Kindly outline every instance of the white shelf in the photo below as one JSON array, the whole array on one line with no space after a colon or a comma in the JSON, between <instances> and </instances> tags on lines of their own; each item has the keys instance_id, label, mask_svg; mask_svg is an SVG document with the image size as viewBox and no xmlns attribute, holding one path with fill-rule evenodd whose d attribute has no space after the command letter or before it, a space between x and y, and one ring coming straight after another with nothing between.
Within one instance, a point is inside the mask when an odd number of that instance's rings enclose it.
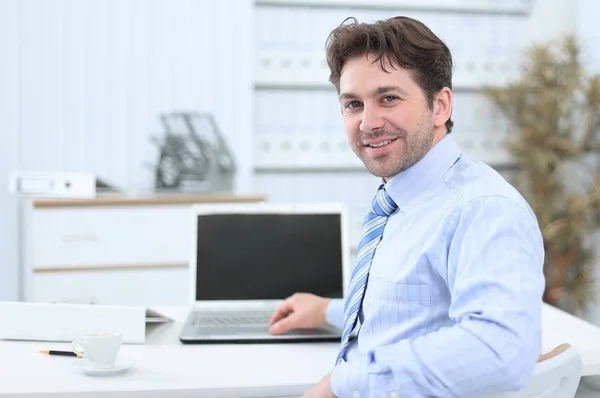
<instances>
[{"instance_id":1,"label":"white shelf","mask_svg":"<svg viewBox=\"0 0 600 398\"><path fill-rule=\"evenodd\" d=\"M524 15L529 14L532 6L532 1L528 0L417 0L373 0L369 1L361 0L255 0L256 6L298 6L311 7L348 8L388 9L393 10L445 12L468 13L505 14Z\"/></svg>"},{"instance_id":2,"label":"white shelf","mask_svg":"<svg viewBox=\"0 0 600 398\"><path fill-rule=\"evenodd\" d=\"M303 88L332 89L333 87L329 81L329 70L323 53L305 52L263 51L258 53L256 60L255 73L255 88ZM453 89L458 91L463 90L477 90L486 85L498 85L507 83L514 76L518 73L518 63L507 58L469 60L464 62L455 61L455 68L453 78Z\"/></svg>"},{"instance_id":3,"label":"white shelf","mask_svg":"<svg viewBox=\"0 0 600 398\"><path fill-rule=\"evenodd\" d=\"M257 135L254 156L254 169L258 172L327 171L359 171L365 169L364 165L357 157L349 146L345 135L342 133L325 136L316 134L290 135ZM513 163L504 146L505 134L469 134L451 133L456 134L456 139L459 146L466 154L494 166L501 165L508 165Z\"/></svg>"},{"instance_id":4,"label":"white shelf","mask_svg":"<svg viewBox=\"0 0 600 398\"><path fill-rule=\"evenodd\" d=\"M365 167L351 150L344 134L340 133L339 135L323 136L317 134L293 135L258 135L256 141L254 164L255 170L287 171L300 170L359 170Z\"/></svg>"}]
</instances>

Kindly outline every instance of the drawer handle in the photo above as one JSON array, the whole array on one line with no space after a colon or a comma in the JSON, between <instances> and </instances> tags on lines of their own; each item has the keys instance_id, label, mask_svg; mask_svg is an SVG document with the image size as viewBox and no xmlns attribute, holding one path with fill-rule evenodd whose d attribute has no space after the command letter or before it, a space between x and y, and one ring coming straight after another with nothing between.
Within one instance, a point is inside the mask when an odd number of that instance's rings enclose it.
<instances>
[{"instance_id":1,"label":"drawer handle","mask_svg":"<svg viewBox=\"0 0 600 398\"><path fill-rule=\"evenodd\" d=\"M56 301L57 300L51 302L54 304L83 304L94 305L98 304L98 299L96 298L73 298L69 299L64 299Z\"/></svg>"},{"instance_id":2,"label":"drawer handle","mask_svg":"<svg viewBox=\"0 0 600 398\"><path fill-rule=\"evenodd\" d=\"M63 242L67 242L90 241L97 241L99 237L95 234L75 234L73 235L64 235L62 238Z\"/></svg>"}]
</instances>

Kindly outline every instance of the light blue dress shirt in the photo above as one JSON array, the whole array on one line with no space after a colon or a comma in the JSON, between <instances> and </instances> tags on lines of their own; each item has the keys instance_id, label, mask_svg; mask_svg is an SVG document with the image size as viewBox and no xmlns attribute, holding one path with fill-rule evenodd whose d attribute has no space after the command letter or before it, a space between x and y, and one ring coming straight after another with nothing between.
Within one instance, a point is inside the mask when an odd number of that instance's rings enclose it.
<instances>
[{"instance_id":1,"label":"light blue dress shirt","mask_svg":"<svg viewBox=\"0 0 600 398\"><path fill-rule=\"evenodd\" d=\"M541 348L541 314L544 285L543 266L544 254L542 238L536 217L522 196L492 168L461 153L451 133L445 136L421 161L391 179L386 185L386 190L399 207L390 217L372 263L362 309L362 325L343 362L334 367L331 377L332 393L341 398L354 397L356 392L362 397L479 397L523 387L531 375ZM327 322L338 327L343 327L343 300L333 300L327 309Z\"/></svg>"}]
</instances>

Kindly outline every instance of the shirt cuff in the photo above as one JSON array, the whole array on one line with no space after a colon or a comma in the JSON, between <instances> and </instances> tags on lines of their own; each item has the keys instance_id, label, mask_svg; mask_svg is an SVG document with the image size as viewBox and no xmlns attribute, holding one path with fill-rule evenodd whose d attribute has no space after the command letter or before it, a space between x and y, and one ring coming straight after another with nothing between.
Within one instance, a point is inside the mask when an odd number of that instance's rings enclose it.
<instances>
[{"instance_id":1,"label":"shirt cuff","mask_svg":"<svg viewBox=\"0 0 600 398\"><path fill-rule=\"evenodd\" d=\"M353 397L355 392L358 391L360 397L365 397L369 396L367 389L369 381L368 367L370 363L370 358L367 356L359 356L349 362L343 362L336 365L333 370L331 376L331 392L337 397Z\"/></svg>"},{"instance_id":2,"label":"shirt cuff","mask_svg":"<svg viewBox=\"0 0 600 398\"><path fill-rule=\"evenodd\" d=\"M326 309L326 322L331 325L339 329L343 329L344 302L344 300L340 299L331 300Z\"/></svg>"}]
</instances>

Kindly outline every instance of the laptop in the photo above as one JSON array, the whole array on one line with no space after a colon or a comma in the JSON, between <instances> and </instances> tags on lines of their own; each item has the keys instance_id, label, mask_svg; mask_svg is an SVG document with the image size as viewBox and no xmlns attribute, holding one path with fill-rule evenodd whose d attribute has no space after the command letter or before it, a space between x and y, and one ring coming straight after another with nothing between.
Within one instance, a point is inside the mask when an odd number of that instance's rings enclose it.
<instances>
[{"instance_id":1,"label":"laptop","mask_svg":"<svg viewBox=\"0 0 600 398\"><path fill-rule=\"evenodd\" d=\"M186 343L340 342L342 331L332 327L293 330L281 335L269 335L268 325L277 305L296 292L304 292L331 298L343 298L348 280L348 263L347 208L342 204L276 204L264 203L198 204L193 206L193 250L190 263L190 273L192 308L180 333L180 342Z\"/></svg>"}]
</instances>

